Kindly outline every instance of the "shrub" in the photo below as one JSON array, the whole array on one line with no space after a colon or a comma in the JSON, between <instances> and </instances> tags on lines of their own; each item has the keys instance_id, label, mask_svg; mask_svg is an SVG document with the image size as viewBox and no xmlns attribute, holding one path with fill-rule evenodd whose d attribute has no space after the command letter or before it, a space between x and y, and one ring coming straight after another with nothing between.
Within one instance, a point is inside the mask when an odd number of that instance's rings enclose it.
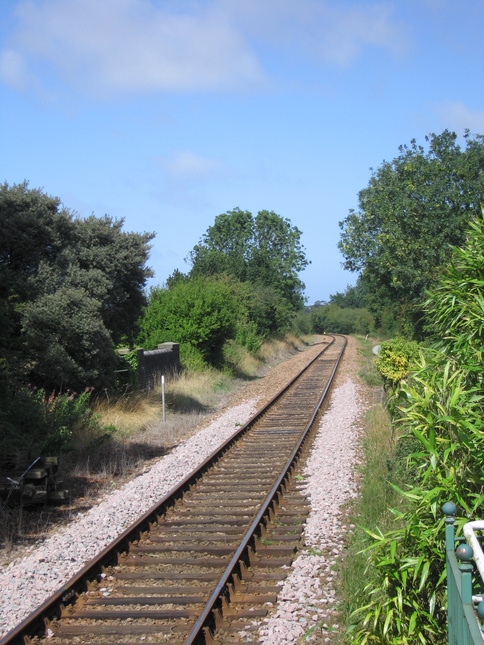
<instances>
[{"instance_id":1,"label":"shrub","mask_svg":"<svg viewBox=\"0 0 484 645\"><path fill-rule=\"evenodd\" d=\"M407 341L402 336L398 336L393 339L382 343L380 349L379 353L375 361L375 366L382 376L386 387L392 388L408 375L409 371L415 366L419 351L419 347L416 341Z\"/></svg>"},{"instance_id":2,"label":"shrub","mask_svg":"<svg viewBox=\"0 0 484 645\"><path fill-rule=\"evenodd\" d=\"M311 318L310 313L307 309L303 309L297 313L293 320L293 324L292 329L295 334L300 335L309 335L313 331Z\"/></svg>"},{"instance_id":3,"label":"shrub","mask_svg":"<svg viewBox=\"0 0 484 645\"><path fill-rule=\"evenodd\" d=\"M365 335L374 331L374 320L372 315L367 309L361 308L354 309L341 307L333 304L315 306L311 310L311 314L312 328L315 333L323 333L360 334Z\"/></svg>"},{"instance_id":4,"label":"shrub","mask_svg":"<svg viewBox=\"0 0 484 645\"><path fill-rule=\"evenodd\" d=\"M262 346L263 338L258 331L256 323L254 321L248 320L237 324L237 329L235 339L241 346L245 348L254 355Z\"/></svg>"},{"instance_id":5,"label":"shrub","mask_svg":"<svg viewBox=\"0 0 484 645\"><path fill-rule=\"evenodd\" d=\"M216 364L220 359L224 342L235 335L236 327L239 311L239 305L229 280L199 277L185 281L178 280L170 289L158 287L151 290L149 304L141 323L139 341L146 349L153 349L160 343L171 341L180 343L181 356L195 356L186 349L189 344L205 362Z\"/></svg>"},{"instance_id":6,"label":"shrub","mask_svg":"<svg viewBox=\"0 0 484 645\"><path fill-rule=\"evenodd\" d=\"M189 343L180 343L180 362L183 369L195 372L202 372L207 366L206 362L201 352L195 347Z\"/></svg>"},{"instance_id":7,"label":"shrub","mask_svg":"<svg viewBox=\"0 0 484 645\"><path fill-rule=\"evenodd\" d=\"M377 642L400 643L446 643L445 529L441 508L444 502L452 499L464 512L464 517L458 518L455 524L458 530L484 503L480 458L484 445L482 406L476 390L467 388L465 371L443 360L440 352L424 350L421 361L407 382L401 382L395 407L394 421L408 432L400 441L400 453L405 462L398 464L394 475L401 479L393 487L404 501L403 510L393 509L395 528L385 533L366 529L373 542L368 548L368 569L375 577L366 589L368 601L353 613L352 642L359 643Z\"/></svg>"},{"instance_id":8,"label":"shrub","mask_svg":"<svg viewBox=\"0 0 484 645\"><path fill-rule=\"evenodd\" d=\"M93 414L90 406L91 388L80 394L69 392L58 394L54 391L49 394L42 390L36 390L26 387L12 392L11 409L6 411L8 417L13 415L12 409L17 408L15 425L3 424L3 434L0 447L4 452L13 452L27 448L39 454L55 455L67 449L75 438L84 434L90 435L101 429L98 417Z\"/></svg>"}]
</instances>

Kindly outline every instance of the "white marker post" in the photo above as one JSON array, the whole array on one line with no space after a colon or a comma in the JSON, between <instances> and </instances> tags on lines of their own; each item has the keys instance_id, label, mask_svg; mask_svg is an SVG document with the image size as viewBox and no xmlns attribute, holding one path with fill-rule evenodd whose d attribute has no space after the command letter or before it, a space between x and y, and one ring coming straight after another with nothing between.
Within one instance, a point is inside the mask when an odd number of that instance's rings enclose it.
<instances>
[{"instance_id":1,"label":"white marker post","mask_svg":"<svg viewBox=\"0 0 484 645\"><path fill-rule=\"evenodd\" d=\"M166 421L165 406L165 384L164 377L162 374L161 379L162 399L162 415L163 423L167 422Z\"/></svg>"}]
</instances>

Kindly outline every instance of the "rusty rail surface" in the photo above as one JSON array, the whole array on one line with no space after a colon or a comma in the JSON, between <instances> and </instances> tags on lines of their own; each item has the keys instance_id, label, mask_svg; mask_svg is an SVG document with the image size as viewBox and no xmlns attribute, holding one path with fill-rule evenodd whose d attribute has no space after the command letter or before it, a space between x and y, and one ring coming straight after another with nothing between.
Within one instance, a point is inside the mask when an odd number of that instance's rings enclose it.
<instances>
[{"instance_id":1,"label":"rusty rail surface","mask_svg":"<svg viewBox=\"0 0 484 645\"><path fill-rule=\"evenodd\" d=\"M276 603L278 591L298 548L309 506L299 490L300 484L294 476L301 458L307 450L310 431L329 390L346 345L345 337L335 336L316 357L275 397L193 472L106 548L53 596L0 641L0 645L35 642L47 642L53 645L69 643L111 643L131 645L165 642L185 644L247 642L240 634L254 633L252 642L257 642L258 621L266 615L270 604Z\"/></svg>"}]
</instances>

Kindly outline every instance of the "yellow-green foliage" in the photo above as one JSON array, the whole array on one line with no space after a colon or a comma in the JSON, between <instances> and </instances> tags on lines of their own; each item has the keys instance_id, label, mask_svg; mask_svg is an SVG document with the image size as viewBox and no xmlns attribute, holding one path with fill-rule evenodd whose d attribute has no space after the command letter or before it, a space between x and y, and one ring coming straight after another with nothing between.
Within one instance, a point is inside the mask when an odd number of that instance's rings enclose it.
<instances>
[{"instance_id":1,"label":"yellow-green foliage","mask_svg":"<svg viewBox=\"0 0 484 645\"><path fill-rule=\"evenodd\" d=\"M375 361L375 367L382 376L386 386L393 387L406 377L411 369L415 366L419 351L417 342L413 341L408 341L398 336L393 339L382 343L379 354Z\"/></svg>"}]
</instances>

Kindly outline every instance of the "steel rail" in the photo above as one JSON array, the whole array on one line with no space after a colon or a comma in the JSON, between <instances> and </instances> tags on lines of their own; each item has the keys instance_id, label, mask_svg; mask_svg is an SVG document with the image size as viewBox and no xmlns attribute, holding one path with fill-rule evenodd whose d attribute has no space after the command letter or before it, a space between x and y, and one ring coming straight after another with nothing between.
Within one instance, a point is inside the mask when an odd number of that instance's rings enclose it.
<instances>
[{"instance_id":1,"label":"steel rail","mask_svg":"<svg viewBox=\"0 0 484 645\"><path fill-rule=\"evenodd\" d=\"M205 643L204 637L201 633L220 596L241 559L248 550L249 544L272 503L303 445L332 384L333 380L347 344L346 337L343 348L334 366L327 384L312 414L310 419L277 480L247 532L215 588L201 614L184 645L196 645Z\"/></svg>"},{"instance_id":2,"label":"steel rail","mask_svg":"<svg viewBox=\"0 0 484 645\"><path fill-rule=\"evenodd\" d=\"M129 526L118 536L85 565L65 584L0 640L0 645L23 645L25 638L45 631L44 619L59 618L61 611L61 605L75 598L77 594L86 591L88 581L92 580L100 574L103 567L114 561L118 554L127 551L129 543L139 538L142 532L155 520L176 502L206 471L218 461L237 440L246 434L257 421L263 417L302 376L335 342L335 336L331 341L293 378L260 410L252 416L246 424L240 428L169 492L156 504L147 511L134 523Z\"/></svg>"}]
</instances>

